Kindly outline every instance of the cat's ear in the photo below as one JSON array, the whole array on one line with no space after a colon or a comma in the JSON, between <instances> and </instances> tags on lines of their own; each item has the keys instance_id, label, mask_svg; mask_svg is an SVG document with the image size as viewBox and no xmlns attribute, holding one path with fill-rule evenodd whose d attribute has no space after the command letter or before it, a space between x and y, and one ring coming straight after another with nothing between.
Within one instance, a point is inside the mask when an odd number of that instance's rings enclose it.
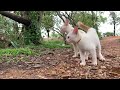
<instances>
[{"instance_id":1,"label":"cat's ear","mask_svg":"<svg viewBox=\"0 0 120 90\"><path fill-rule=\"evenodd\" d=\"M68 26L69 22L69 19L66 19L65 21L65 25Z\"/></svg>"},{"instance_id":2,"label":"cat's ear","mask_svg":"<svg viewBox=\"0 0 120 90\"><path fill-rule=\"evenodd\" d=\"M73 32L75 34L79 33L78 32L78 28L79 27L75 26Z\"/></svg>"}]
</instances>

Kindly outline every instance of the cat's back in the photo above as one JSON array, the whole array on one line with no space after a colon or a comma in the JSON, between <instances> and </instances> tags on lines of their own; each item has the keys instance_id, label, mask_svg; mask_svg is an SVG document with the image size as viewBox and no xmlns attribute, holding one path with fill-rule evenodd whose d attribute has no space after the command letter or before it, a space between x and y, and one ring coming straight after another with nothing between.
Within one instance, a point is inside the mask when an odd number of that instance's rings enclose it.
<instances>
[{"instance_id":1,"label":"cat's back","mask_svg":"<svg viewBox=\"0 0 120 90\"><path fill-rule=\"evenodd\" d=\"M79 32L83 33L87 33L86 32L80 29L79 28Z\"/></svg>"},{"instance_id":2,"label":"cat's back","mask_svg":"<svg viewBox=\"0 0 120 90\"><path fill-rule=\"evenodd\" d=\"M88 39L97 44L99 42L99 38L97 34L96 29L92 28L90 28L87 33L87 36L90 38Z\"/></svg>"},{"instance_id":3,"label":"cat's back","mask_svg":"<svg viewBox=\"0 0 120 90\"><path fill-rule=\"evenodd\" d=\"M96 30L94 28L90 28L90 30L89 28L87 34L90 35L95 35L96 34Z\"/></svg>"},{"instance_id":4,"label":"cat's back","mask_svg":"<svg viewBox=\"0 0 120 90\"><path fill-rule=\"evenodd\" d=\"M79 32L79 36L80 35L83 37L87 35L87 33L82 30L79 30L78 34Z\"/></svg>"}]
</instances>

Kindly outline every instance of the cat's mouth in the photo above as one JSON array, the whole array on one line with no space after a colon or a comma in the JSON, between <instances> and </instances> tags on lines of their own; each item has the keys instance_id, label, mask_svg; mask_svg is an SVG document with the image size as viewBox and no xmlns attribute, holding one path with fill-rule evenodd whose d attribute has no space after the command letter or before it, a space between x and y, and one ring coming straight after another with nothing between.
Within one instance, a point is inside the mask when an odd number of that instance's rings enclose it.
<instances>
[{"instance_id":1,"label":"cat's mouth","mask_svg":"<svg viewBox=\"0 0 120 90\"><path fill-rule=\"evenodd\" d=\"M65 30L64 29L60 29L60 33L65 33Z\"/></svg>"},{"instance_id":2,"label":"cat's mouth","mask_svg":"<svg viewBox=\"0 0 120 90\"><path fill-rule=\"evenodd\" d=\"M65 40L69 43L73 42L71 41L73 40L67 39Z\"/></svg>"},{"instance_id":3,"label":"cat's mouth","mask_svg":"<svg viewBox=\"0 0 120 90\"><path fill-rule=\"evenodd\" d=\"M66 30L63 28L61 28L60 31L61 33L65 33Z\"/></svg>"}]
</instances>

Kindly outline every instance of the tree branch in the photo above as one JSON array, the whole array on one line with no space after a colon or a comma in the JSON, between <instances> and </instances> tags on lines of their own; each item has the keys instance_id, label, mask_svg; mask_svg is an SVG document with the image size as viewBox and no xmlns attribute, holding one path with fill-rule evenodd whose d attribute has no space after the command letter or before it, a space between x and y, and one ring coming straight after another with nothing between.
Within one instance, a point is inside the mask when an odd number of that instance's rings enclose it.
<instances>
[{"instance_id":1,"label":"tree branch","mask_svg":"<svg viewBox=\"0 0 120 90\"><path fill-rule=\"evenodd\" d=\"M53 28L52 30L56 32L62 36L63 38L64 36L58 31L57 30L60 30L58 28ZM54 29L58 29L56 30Z\"/></svg>"},{"instance_id":2,"label":"tree branch","mask_svg":"<svg viewBox=\"0 0 120 90\"><path fill-rule=\"evenodd\" d=\"M60 11L56 11L57 15L61 18L64 23L65 21L60 13Z\"/></svg>"},{"instance_id":3,"label":"tree branch","mask_svg":"<svg viewBox=\"0 0 120 90\"><path fill-rule=\"evenodd\" d=\"M30 20L28 20L19 16L16 15L7 11L0 11L0 14L9 18L15 21L23 24L27 26L29 26L31 24Z\"/></svg>"},{"instance_id":4,"label":"tree branch","mask_svg":"<svg viewBox=\"0 0 120 90\"><path fill-rule=\"evenodd\" d=\"M68 19L69 19L72 24L72 25L76 26L76 24L71 16L66 12L64 13L66 14ZM64 16L65 16L65 15L64 14Z\"/></svg>"}]
</instances>

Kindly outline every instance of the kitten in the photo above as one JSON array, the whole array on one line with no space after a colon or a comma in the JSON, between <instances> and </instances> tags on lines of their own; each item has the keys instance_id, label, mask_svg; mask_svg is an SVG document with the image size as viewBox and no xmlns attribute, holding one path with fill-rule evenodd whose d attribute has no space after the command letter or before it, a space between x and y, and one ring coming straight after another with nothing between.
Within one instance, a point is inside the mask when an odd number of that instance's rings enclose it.
<instances>
[{"instance_id":1,"label":"kitten","mask_svg":"<svg viewBox=\"0 0 120 90\"><path fill-rule=\"evenodd\" d=\"M61 27L60 32L63 33L67 33L67 34L75 28L71 27L73 26L69 24L69 20L67 19L66 18L65 22ZM71 57L77 57L79 53L79 48L77 47L77 43L75 42L70 43L73 45L74 53L75 54ZM83 33L81 34L86 34L83 30L79 30L79 32ZM87 54L86 59L88 59L88 55Z\"/></svg>"},{"instance_id":2,"label":"kitten","mask_svg":"<svg viewBox=\"0 0 120 90\"><path fill-rule=\"evenodd\" d=\"M92 34L91 34L90 34L92 38L92 35L93 34L94 36L93 37L95 36L96 40L97 44L98 42L98 47L97 54L99 55L97 55L100 60L104 60L106 59L102 56L101 51L101 46L99 38L95 29L93 27L94 31L92 33ZM89 30L92 28L88 26L79 21L78 20L77 26L81 28L86 32L89 32L90 33ZM93 39L93 40L94 40L95 39Z\"/></svg>"},{"instance_id":3,"label":"kitten","mask_svg":"<svg viewBox=\"0 0 120 90\"><path fill-rule=\"evenodd\" d=\"M78 32L78 28L76 25L75 28L67 34L66 38L67 42L72 43L77 43L77 45L80 51L80 57L81 61L80 65L86 65L85 58L85 53L90 53L92 57L92 63L93 65L97 65L97 61L96 50L97 49L98 56L100 60L104 60L106 59L102 56L101 51L101 47L99 39L95 29L93 28L86 28L88 29L85 28L87 32L86 34L82 34L81 32Z\"/></svg>"}]
</instances>

